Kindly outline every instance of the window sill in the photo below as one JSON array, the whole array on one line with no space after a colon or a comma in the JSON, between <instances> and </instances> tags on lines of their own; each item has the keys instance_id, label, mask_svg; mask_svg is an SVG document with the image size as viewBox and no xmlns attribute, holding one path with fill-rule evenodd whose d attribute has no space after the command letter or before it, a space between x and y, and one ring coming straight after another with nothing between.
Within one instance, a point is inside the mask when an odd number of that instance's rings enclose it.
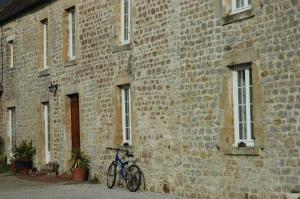
<instances>
[{"instance_id":1,"label":"window sill","mask_svg":"<svg viewBox=\"0 0 300 199\"><path fill-rule=\"evenodd\" d=\"M41 77L50 75L49 70L50 69L44 69L40 71L39 72L38 78L39 77Z\"/></svg>"},{"instance_id":2,"label":"window sill","mask_svg":"<svg viewBox=\"0 0 300 199\"><path fill-rule=\"evenodd\" d=\"M223 22L222 24L223 26L229 24L239 21L246 19L251 18L255 16L254 13L254 9L252 8L250 9L245 11L239 12L235 14L229 15L222 18L222 22Z\"/></svg>"},{"instance_id":3,"label":"window sill","mask_svg":"<svg viewBox=\"0 0 300 199\"><path fill-rule=\"evenodd\" d=\"M232 11L232 15L237 14L243 12L244 12L251 9L251 5L248 5L248 6L234 10Z\"/></svg>"},{"instance_id":4,"label":"window sill","mask_svg":"<svg viewBox=\"0 0 300 199\"><path fill-rule=\"evenodd\" d=\"M132 48L131 44L129 43L127 44L126 44L118 46L114 46L112 47L112 51L113 53L118 52L129 50L133 49Z\"/></svg>"},{"instance_id":5,"label":"window sill","mask_svg":"<svg viewBox=\"0 0 300 199\"><path fill-rule=\"evenodd\" d=\"M69 60L65 61L64 66L67 67L73 66L78 64L76 59L71 59L73 60Z\"/></svg>"},{"instance_id":6,"label":"window sill","mask_svg":"<svg viewBox=\"0 0 300 199\"><path fill-rule=\"evenodd\" d=\"M222 149L224 154L227 155L236 155L253 156L259 156L260 154L260 148L256 147L227 147Z\"/></svg>"}]
</instances>

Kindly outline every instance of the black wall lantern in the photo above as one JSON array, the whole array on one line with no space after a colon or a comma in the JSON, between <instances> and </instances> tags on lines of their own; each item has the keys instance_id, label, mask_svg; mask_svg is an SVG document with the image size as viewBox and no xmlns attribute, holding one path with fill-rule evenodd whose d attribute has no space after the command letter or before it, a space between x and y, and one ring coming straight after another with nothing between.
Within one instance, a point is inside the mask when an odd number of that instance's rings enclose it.
<instances>
[{"instance_id":1,"label":"black wall lantern","mask_svg":"<svg viewBox=\"0 0 300 199\"><path fill-rule=\"evenodd\" d=\"M53 82L51 82L49 87L48 88L49 92L55 94L58 88L58 84L53 84Z\"/></svg>"}]
</instances>

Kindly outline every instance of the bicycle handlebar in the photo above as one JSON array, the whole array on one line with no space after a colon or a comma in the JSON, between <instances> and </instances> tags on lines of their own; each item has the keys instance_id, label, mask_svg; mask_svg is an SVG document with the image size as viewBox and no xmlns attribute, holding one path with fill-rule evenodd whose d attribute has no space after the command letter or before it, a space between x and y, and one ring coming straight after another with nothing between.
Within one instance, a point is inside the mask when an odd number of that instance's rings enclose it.
<instances>
[{"instance_id":1,"label":"bicycle handlebar","mask_svg":"<svg viewBox=\"0 0 300 199\"><path fill-rule=\"evenodd\" d=\"M134 157L134 155L127 150L118 148L107 147L106 149L109 150L113 150L119 152L117 151L121 151L126 152L126 156L129 157Z\"/></svg>"},{"instance_id":2,"label":"bicycle handlebar","mask_svg":"<svg viewBox=\"0 0 300 199\"><path fill-rule=\"evenodd\" d=\"M109 150L121 151L129 153L129 151L127 150L122 149L118 148L107 147L106 149Z\"/></svg>"}]
</instances>

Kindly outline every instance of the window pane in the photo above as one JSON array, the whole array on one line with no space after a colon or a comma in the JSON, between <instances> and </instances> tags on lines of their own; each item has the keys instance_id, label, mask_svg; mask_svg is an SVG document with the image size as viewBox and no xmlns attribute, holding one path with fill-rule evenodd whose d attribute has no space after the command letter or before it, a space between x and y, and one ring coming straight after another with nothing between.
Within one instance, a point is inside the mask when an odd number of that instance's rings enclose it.
<instances>
[{"instance_id":1,"label":"window pane","mask_svg":"<svg viewBox=\"0 0 300 199\"><path fill-rule=\"evenodd\" d=\"M245 87L245 71L243 70L238 70L238 87Z\"/></svg>"},{"instance_id":2,"label":"window pane","mask_svg":"<svg viewBox=\"0 0 300 199\"><path fill-rule=\"evenodd\" d=\"M123 90L125 90L125 100L127 103L129 99L128 96L129 92L128 88Z\"/></svg>"},{"instance_id":3,"label":"window pane","mask_svg":"<svg viewBox=\"0 0 300 199\"><path fill-rule=\"evenodd\" d=\"M234 107L238 109L236 113L237 113L236 117L238 117L237 121L238 123L236 131L238 134L240 140L247 140L252 139L254 138L253 129L253 97L252 92L253 94L252 81L252 71L250 67L244 66L246 67L238 66L239 68L236 69L237 75L237 87L235 87L237 105ZM240 5L242 5L242 1L240 1ZM247 78L246 75L250 75Z\"/></svg>"},{"instance_id":4,"label":"window pane","mask_svg":"<svg viewBox=\"0 0 300 199\"><path fill-rule=\"evenodd\" d=\"M51 147L50 144L51 146L50 139L50 116L49 103L47 106L47 110L48 116L47 114L48 121L47 119L48 131L48 150L49 152Z\"/></svg>"},{"instance_id":5,"label":"window pane","mask_svg":"<svg viewBox=\"0 0 300 199\"><path fill-rule=\"evenodd\" d=\"M241 87L243 88L239 88L238 91L238 101L239 105L243 105L246 104L246 94L245 87Z\"/></svg>"},{"instance_id":6,"label":"window pane","mask_svg":"<svg viewBox=\"0 0 300 199\"><path fill-rule=\"evenodd\" d=\"M253 141L254 137L254 124L255 123L251 122L251 138Z\"/></svg>"},{"instance_id":7,"label":"window pane","mask_svg":"<svg viewBox=\"0 0 300 199\"><path fill-rule=\"evenodd\" d=\"M128 127L129 127L129 115L127 113L125 116L125 126Z\"/></svg>"},{"instance_id":8,"label":"window pane","mask_svg":"<svg viewBox=\"0 0 300 199\"><path fill-rule=\"evenodd\" d=\"M71 12L72 16L72 56L75 56L76 54L75 38L75 30L76 32L75 27L75 10L72 10L72 14Z\"/></svg>"},{"instance_id":9,"label":"window pane","mask_svg":"<svg viewBox=\"0 0 300 199\"><path fill-rule=\"evenodd\" d=\"M242 140L246 139L246 124L244 123L239 123L239 139Z\"/></svg>"},{"instance_id":10,"label":"window pane","mask_svg":"<svg viewBox=\"0 0 300 199\"><path fill-rule=\"evenodd\" d=\"M253 121L253 105L250 105L250 111L251 121Z\"/></svg>"},{"instance_id":11,"label":"window pane","mask_svg":"<svg viewBox=\"0 0 300 199\"><path fill-rule=\"evenodd\" d=\"M13 41L9 41L8 44L8 48L6 52L7 52L7 60L9 67L13 67L13 55L14 57L13 53L14 55Z\"/></svg>"},{"instance_id":12,"label":"window pane","mask_svg":"<svg viewBox=\"0 0 300 199\"><path fill-rule=\"evenodd\" d=\"M240 107L239 105L239 122L246 122L246 106L245 105L241 105Z\"/></svg>"},{"instance_id":13,"label":"window pane","mask_svg":"<svg viewBox=\"0 0 300 199\"><path fill-rule=\"evenodd\" d=\"M130 132L129 128L126 128L126 139L127 141L130 140Z\"/></svg>"},{"instance_id":14,"label":"window pane","mask_svg":"<svg viewBox=\"0 0 300 199\"><path fill-rule=\"evenodd\" d=\"M252 85L252 69L250 67L249 72L249 83L251 87Z\"/></svg>"},{"instance_id":15,"label":"window pane","mask_svg":"<svg viewBox=\"0 0 300 199\"><path fill-rule=\"evenodd\" d=\"M43 25L44 27L44 66L46 67L48 64L48 23L46 20Z\"/></svg>"},{"instance_id":16,"label":"window pane","mask_svg":"<svg viewBox=\"0 0 300 199\"><path fill-rule=\"evenodd\" d=\"M9 109L10 113L10 118L11 116L10 120L11 124L10 122L11 127L10 125L11 133L11 141L12 147L13 149L16 145L16 117L15 108L11 108Z\"/></svg>"},{"instance_id":17,"label":"window pane","mask_svg":"<svg viewBox=\"0 0 300 199\"><path fill-rule=\"evenodd\" d=\"M129 37L129 1L127 0L123 0L123 27L122 26L123 30L123 41L128 41Z\"/></svg>"},{"instance_id":18,"label":"window pane","mask_svg":"<svg viewBox=\"0 0 300 199\"><path fill-rule=\"evenodd\" d=\"M129 114L129 103L127 102L125 102L125 114Z\"/></svg>"},{"instance_id":19,"label":"window pane","mask_svg":"<svg viewBox=\"0 0 300 199\"><path fill-rule=\"evenodd\" d=\"M123 131L123 141L130 141L130 130L131 126L130 121L130 88L127 86L125 86L121 88L122 92L122 113Z\"/></svg>"},{"instance_id":20,"label":"window pane","mask_svg":"<svg viewBox=\"0 0 300 199\"><path fill-rule=\"evenodd\" d=\"M236 0L236 8L240 8L241 6L241 0Z\"/></svg>"}]
</instances>

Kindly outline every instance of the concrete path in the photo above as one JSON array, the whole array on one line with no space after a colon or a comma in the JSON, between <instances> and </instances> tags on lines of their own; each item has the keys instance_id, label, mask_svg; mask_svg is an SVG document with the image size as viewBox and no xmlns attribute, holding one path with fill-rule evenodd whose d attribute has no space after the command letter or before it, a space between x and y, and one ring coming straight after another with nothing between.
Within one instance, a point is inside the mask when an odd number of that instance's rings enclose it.
<instances>
[{"instance_id":1,"label":"concrete path","mask_svg":"<svg viewBox=\"0 0 300 199\"><path fill-rule=\"evenodd\" d=\"M18 179L16 176L8 175L0 175L0 198L3 199L178 199L181 197L176 197L169 195L155 193L145 192L140 192L132 193L126 190L116 188L114 189L108 189L106 186L97 184L96 185L90 184L53 184L36 182Z\"/></svg>"}]
</instances>

